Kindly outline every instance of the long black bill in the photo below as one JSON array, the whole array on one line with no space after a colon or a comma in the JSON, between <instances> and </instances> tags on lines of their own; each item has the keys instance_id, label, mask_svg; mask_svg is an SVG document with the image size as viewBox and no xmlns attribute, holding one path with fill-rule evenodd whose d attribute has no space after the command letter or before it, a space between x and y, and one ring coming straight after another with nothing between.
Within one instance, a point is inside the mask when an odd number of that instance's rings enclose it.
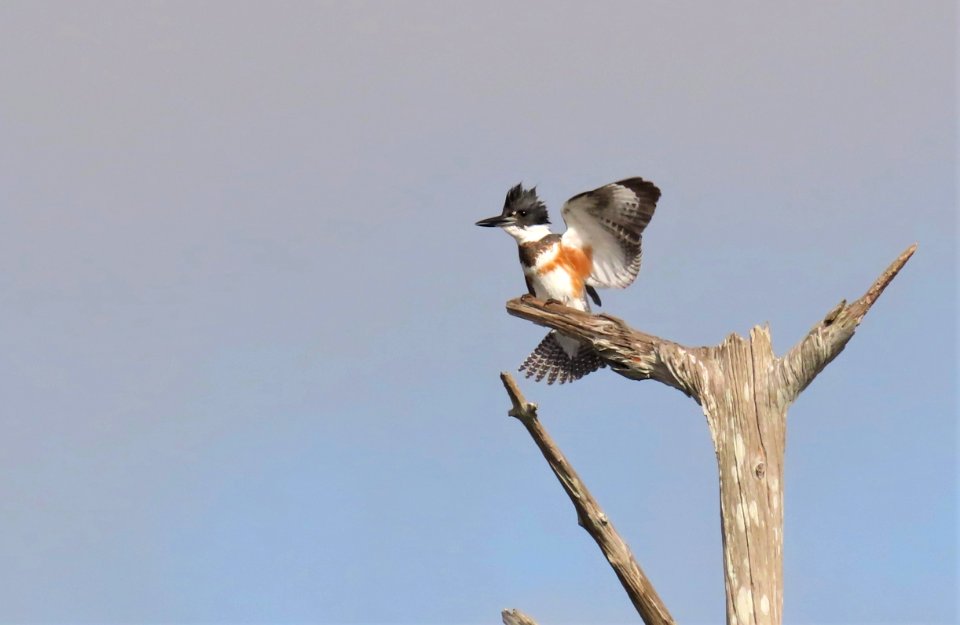
<instances>
[{"instance_id":1,"label":"long black bill","mask_svg":"<svg viewBox=\"0 0 960 625\"><path fill-rule=\"evenodd\" d=\"M501 227L513 223L514 219L500 215L488 218L476 222L476 226L489 227Z\"/></svg>"}]
</instances>

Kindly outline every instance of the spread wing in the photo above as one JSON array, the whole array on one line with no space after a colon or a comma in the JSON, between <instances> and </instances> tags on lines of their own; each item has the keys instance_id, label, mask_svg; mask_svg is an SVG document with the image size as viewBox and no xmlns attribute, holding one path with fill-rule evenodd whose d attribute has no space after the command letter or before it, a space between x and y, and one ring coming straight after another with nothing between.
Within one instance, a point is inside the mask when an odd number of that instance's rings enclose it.
<instances>
[{"instance_id":1,"label":"spread wing","mask_svg":"<svg viewBox=\"0 0 960 625\"><path fill-rule=\"evenodd\" d=\"M651 182L636 177L619 181L570 198L562 207L562 216L567 226L562 238L563 244L584 249L589 247L592 253L592 268L586 284L593 286L615 288L625 288L633 282L640 270L642 233L652 217L661 191Z\"/></svg>"}]
</instances>

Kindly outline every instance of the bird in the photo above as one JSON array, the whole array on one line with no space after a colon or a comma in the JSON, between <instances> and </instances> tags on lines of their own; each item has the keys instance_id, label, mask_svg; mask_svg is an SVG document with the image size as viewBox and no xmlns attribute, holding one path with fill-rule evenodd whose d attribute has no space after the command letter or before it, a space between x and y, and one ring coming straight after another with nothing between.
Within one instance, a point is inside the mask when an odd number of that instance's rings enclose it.
<instances>
[{"instance_id":1,"label":"bird","mask_svg":"<svg viewBox=\"0 0 960 625\"><path fill-rule=\"evenodd\" d=\"M642 234L652 218L661 193L656 185L639 177L631 177L570 197L560 210L567 229L560 235L551 231L547 207L538 197L536 187L525 188L521 182L508 190L501 214L475 222L477 226L500 228L516 240L528 294L541 299L556 301L582 311L591 311L589 297L598 307L602 304L596 288L625 288L634 282L640 270L642 250ZM546 378L548 384L572 382L603 367L604 363L592 346L552 330L518 368L527 378L534 377L538 382Z\"/></svg>"}]
</instances>

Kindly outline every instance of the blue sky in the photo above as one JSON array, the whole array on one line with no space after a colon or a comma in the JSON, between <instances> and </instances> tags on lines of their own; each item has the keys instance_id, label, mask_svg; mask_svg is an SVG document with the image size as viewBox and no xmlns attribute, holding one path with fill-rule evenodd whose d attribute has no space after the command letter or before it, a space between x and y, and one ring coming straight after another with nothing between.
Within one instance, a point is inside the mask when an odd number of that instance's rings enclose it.
<instances>
[{"instance_id":1,"label":"blue sky","mask_svg":"<svg viewBox=\"0 0 960 625\"><path fill-rule=\"evenodd\" d=\"M520 425L509 418L497 372L516 368L543 332L504 313L503 302L524 290L511 239L472 223L499 210L509 185L536 183L555 215L564 198L618 178L639 174L656 182L664 194L645 239L644 270L630 290L603 293L606 310L649 332L697 346L768 321L781 354L841 298L856 298L902 249L918 241L919 251L873 309L853 340L789 411L786 461L785 619L795 623L944 623L957 621L957 172L956 8L953 2L798 2L448 3L416 2L5 2L0 5L0 392L0 622L31 623L492 623L504 607L520 607L544 624L638 622L627 598ZM673 613L682 622L720 622L724 613L715 462L704 418L692 400L654 382L630 382L607 371L562 388L521 384L555 437L623 534Z\"/></svg>"}]
</instances>

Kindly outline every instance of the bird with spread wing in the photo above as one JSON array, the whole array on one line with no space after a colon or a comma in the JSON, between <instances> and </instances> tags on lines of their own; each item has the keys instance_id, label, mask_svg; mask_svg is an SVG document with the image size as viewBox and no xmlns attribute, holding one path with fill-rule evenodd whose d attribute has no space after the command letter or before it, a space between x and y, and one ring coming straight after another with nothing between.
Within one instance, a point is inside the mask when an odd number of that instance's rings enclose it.
<instances>
[{"instance_id":1,"label":"bird with spread wing","mask_svg":"<svg viewBox=\"0 0 960 625\"><path fill-rule=\"evenodd\" d=\"M541 299L554 300L583 311L590 311L588 295L598 307L601 301L595 288L626 288L634 281L640 269L642 233L651 220L661 191L649 181L634 176L569 198L560 211L567 228L562 235L551 232L546 205L537 197L536 188L524 189L521 183L508 190L501 215L478 221L477 226L500 227L517 241L521 264L529 293ZM548 383L573 381L601 368L604 364L591 346L551 330L519 369L539 381L545 378Z\"/></svg>"}]
</instances>

